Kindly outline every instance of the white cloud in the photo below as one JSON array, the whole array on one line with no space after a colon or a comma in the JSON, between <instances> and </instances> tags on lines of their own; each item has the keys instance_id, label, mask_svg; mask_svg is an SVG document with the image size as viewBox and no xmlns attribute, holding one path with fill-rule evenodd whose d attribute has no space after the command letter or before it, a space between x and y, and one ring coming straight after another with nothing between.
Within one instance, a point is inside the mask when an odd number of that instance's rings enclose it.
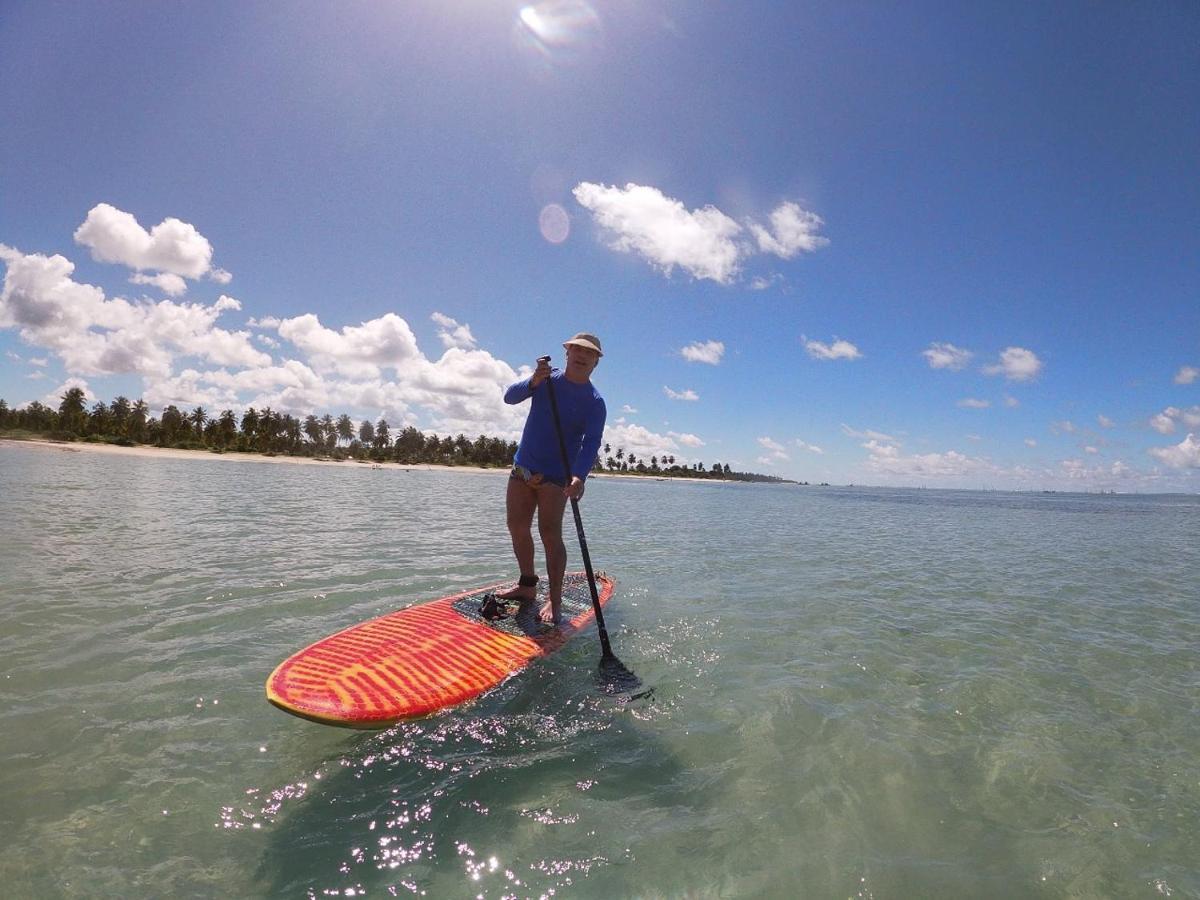
<instances>
[{"instance_id":1,"label":"white cloud","mask_svg":"<svg viewBox=\"0 0 1200 900\"><path fill-rule=\"evenodd\" d=\"M316 315L309 313L281 321L277 327L278 334L307 355L315 368L322 372L335 372L354 378L379 378L383 369L397 370L409 363L422 359L414 334L406 321L393 313L353 326L345 326L339 332L324 327Z\"/></svg>"},{"instance_id":2,"label":"white cloud","mask_svg":"<svg viewBox=\"0 0 1200 900\"><path fill-rule=\"evenodd\" d=\"M1193 433L1189 433L1178 445L1161 448L1152 448L1148 452L1170 467L1178 469L1200 469L1200 443Z\"/></svg>"},{"instance_id":3,"label":"white cloud","mask_svg":"<svg viewBox=\"0 0 1200 900\"><path fill-rule=\"evenodd\" d=\"M705 342L695 342L682 348L680 353L688 362L698 362L716 366L721 362L725 349L723 342L710 340Z\"/></svg>"},{"instance_id":4,"label":"white cloud","mask_svg":"<svg viewBox=\"0 0 1200 900\"><path fill-rule=\"evenodd\" d=\"M141 285L150 285L155 286L170 296L179 296L186 292L186 283L181 276L170 273L160 273L156 275L148 275L141 273L137 273L129 279L130 283Z\"/></svg>"},{"instance_id":5,"label":"white cloud","mask_svg":"<svg viewBox=\"0 0 1200 900\"><path fill-rule=\"evenodd\" d=\"M801 252L812 252L828 244L829 240L817 234L824 221L815 214L802 209L798 204L789 201L783 203L770 214L770 230L753 222L748 223L749 229L754 236L761 251L786 259L792 258Z\"/></svg>"},{"instance_id":6,"label":"white cloud","mask_svg":"<svg viewBox=\"0 0 1200 900\"><path fill-rule=\"evenodd\" d=\"M1063 420L1052 423L1051 428L1052 432L1056 434L1061 432L1070 434L1074 434L1077 430L1076 426L1069 420Z\"/></svg>"},{"instance_id":7,"label":"white cloud","mask_svg":"<svg viewBox=\"0 0 1200 900\"><path fill-rule=\"evenodd\" d=\"M1083 448L1084 452L1090 455L1094 455L1100 452L1098 448L1094 446L1088 445Z\"/></svg>"},{"instance_id":8,"label":"white cloud","mask_svg":"<svg viewBox=\"0 0 1200 900\"><path fill-rule=\"evenodd\" d=\"M827 344L814 340L809 340L802 336L805 348L809 355L816 359L825 360L853 360L861 358L862 354L856 346L848 341L837 339L831 344Z\"/></svg>"},{"instance_id":9,"label":"white cloud","mask_svg":"<svg viewBox=\"0 0 1200 900\"><path fill-rule=\"evenodd\" d=\"M668 436L682 445L687 447L698 448L706 445L704 441L696 435L689 433L684 433L668 432Z\"/></svg>"},{"instance_id":10,"label":"white cloud","mask_svg":"<svg viewBox=\"0 0 1200 900\"><path fill-rule=\"evenodd\" d=\"M869 455L865 465L868 470L876 473L896 476L930 478L957 478L998 471L993 464L983 459L970 457L953 450L939 453L904 455L898 445L872 440L863 444Z\"/></svg>"},{"instance_id":11,"label":"white cloud","mask_svg":"<svg viewBox=\"0 0 1200 900\"><path fill-rule=\"evenodd\" d=\"M668 275L678 266L697 279L708 279L723 284L730 284L739 272L740 249L735 239L743 229L739 224L713 206L689 212L680 201L667 197L656 188L629 183L622 189L583 181L572 190L576 200L592 213L594 220L608 235L612 248L622 252L636 253Z\"/></svg>"},{"instance_id":12,"label":"white cloud","mask_svg":"<svg viewBox=\"0 0 1200 900\"><path fill-rule=\"evenodd\" d=\"M1157 414L1151 418L1150 425L1153 429L1164 435L1173 433L1175 426L1175 419L1178 415L1180 411L1175 408L1169 406L1164 412Z\"/></svg>"},{"instance_id":13,"label":"white cloud","mask_svg":"<svg viewBox=\"0 0 1200 900\"><path fill-rule=\"evenodd\" d=\"M92 209L74 235L76 242L89 248L94 259L101 262L118 263L139 271L150 270L195 279L202 277L211 269L212 245L191 225L171 216L147 232L132 214L120 210L106 203L100 203Z\"/></svg>"},{"instance_id":14,"label":"white cloud","mask_svg":"<svg viewBox=\"0 0 1200 900\"><path fill-rule=\"evenodd\" d=\"M1103 428L1110 429L1115 426L1115 421L1100 413L1097 417L1098 424Z\"/></svg>"},{"instance_id":15,"label":"white cloud","mask_svg":"<svg viewBox=\"0 0 1200 900\"><path fill-rule=\"evenodd\" d=\"M818 455L823 455L824 453L823 449L819 446L808 443L800 439L796 439L792 442L796 447Z\"/></svg>"},{"instance_id":16,"label":"white cloud","mask_svg":"<svg viewBox=\"0 0 1200 900\"><path fill-rule=\"evenodd\" d=\"M1182 409L1175 407L1168 407L1162 412L1150 418L1150 426L1155 430L1164 435L1173 433L1177 423L1182 423L1189 428L1200 428L1200 406L1193 406L1187 409Z\"/></svg>"},{"instance_id":17,"label":"white cloud","mask_svg":"<svg viewBox=\"0 0 1200 900\"><path fill-rule=\"evenodd\" d=\"M897 438L884 433L872 430L861 430L855 429L843 422L841 428L844 434L852 438L887 443L893 443L897 441Z\"/></svg>"},{"instance_id":18,"label":"white cloud","mask_svg":"<svg viewBox=\"0 0 1200 900\"><path fill-rule=\"evenodd\" d=\"M775 453L784 453L784 447L780 444L768 436L764 436L757 438L757 443L765 449L769 450Z\"/></svg>"},{"instance_id":19,"label":"white cloud","mask_svg":"<svg viewBox=\"0 0 1200 900\"><path fill-rule=\"evenodd\" d=\"M1174 377L1174 383L1180 385L1193 384L1200 376L1200 368L1185 365L1181 367Z\"/></svg>"},{"instance_id":20,"label":"white cloud","mask_svg":"<svg viewBox=\"0 0 1200 900\"><path fill-rule=\"evenodd\" d=\"M263 365L271 359L251 346L248 332L232 332L216 327L216 320L227 305L208 306L170 301L132 303L122 298L107 299L99 288L73 281L74 264L60 255L25 254L0 244L0 257L6 264L4 285L0 295L0 327L16 327L25 342L57 353L70 375L134 374L166 376L176 356L192 356L221 365Z\"/></svg>"},{"instance_id":21,"label":"white cloud","mask_svg":"<svg viewBox=\"0 0 1200 900\"><path fill-rule=\"evenodd\" d=\"M61 403L64 393L73 388L80 388L84 394L84 403L89 406L95 403L97 399L86 380L72 377L67 379L55 389L43 396L40 402L44 405L57 410Z\"/></svg>"},{"instance_id":22,"label":"white cloud","mask_svg":"<svg viewBox=\"0 0 1200 900\"><path fill-rule=\"evenodd\" d=\"M759 457L757 461L761 464L766 465L774 465L780 462L790 461L790 457L783 446L768 436L757 437L757 443L770 453L765 456Z\"/></svg>"},{"instance_id":23,"label":"white cloud","mask_svg":"<svg viewBox=\"0 0 1200 900\"><path fill-rule=\"evenodd\" d=\"M439 312L434 312L431 316L432 320L440 326L438 335L445 348L470 349L476 348L476 341L468 326L462 325L455 320Z\"/></svg>"},{"instance_id":24,"label":"white cloud","mask_svg":"<svg viewBox=\"0 0 1200 900\"><path fill-rule=\"evenodd\" d=\"M1119 460L1110 464L1104 463L1092 465L1077 459L1065 459L1059 464L1060 474L1070 481L1086 481L1098 485L1111 484L1124 481L1126 482L1141 477L1125 463Z\"/></svg>"},{"instance_id":25,"label":"white cloud","mask_svg":"<svg viewBox=\"0 0 1200 900\"><path fill-rule=\"evenodd\" d=\"M686 389L682 391L676 391L665 385L663 389L666 396L672 400L695 401L699 401L699 395L694 391L690 389Z\"/></svg>"},{"instance_id":26,"label":"white cloud","mask_svg":"<svg viewBox=\"0 0 1200 900\"><path fill-rule=\"evenodd\" d=\"M503 389L519 377L511 366L476 348L468 326L437 313L435 318L452 344L434 361L420 352L407 321L394 314L338 329L327 327L314 315L249 320L260 332L222 330L217 323L222 314L241 312L241 302L224 294L208 305L167 300L156 302L106 298L101 288L73 281L74 265L63 257L25 254L0 243L0 261L6 266L0 298L0 329L15 328L26 343L52 351L73 379L91 375L134 374L143 378L141 396L156 410L167 404L239 409L252 405L298 414L332 411L373 418L383 413L393 425L412 423L441 434L487 434L517 439L527 408L503 403ZM114 256L123 228L137 238L120 215L109 221L102 210L82 236ZM255 348L287 349L283 360Z\"/></svg>"},{"instance_id":27,"label":"white cloud","mask_svg":"<svg viewBox=\"0 0 1200 900\"><path fill-rule=\"evenodd\" d=\"M639 411L628 404L624 404L621 409L621 412L627 414L635 414Z\"/></svg>"},{"instance_id":28,"label":"white cloud","mask_svg":"<svg viewBox=\"0 0 1200 900\"><path fill-rule=\"evenodd\" d=\"M683 442L680 438L685 437L672 433L665 435L653 432L640 425L628 424L617 424L606 427L603 442L611 445L614 452L618 447L633 453L640 459L649 460L650 456L677 455ZM703 442L691 435L687 438L694 438L694 442L687 446L703 446ZM677 460L677 462L686 462L686 460Z\"/></svg>"},{"instance_id":29,"label":"white cloud","mask_svg":"<svg viewBox=\"0 0 1200 900\"><path fill-rule=\"evenodd\" d=\"M784 202L769 215L769 228L748 219L745 227L712 205L689 211L681 201L666 196L657 188L629 183L623 188L581 181L572 191L578 203L589 211L615 251L637 254L669 276L677 265L694 278L712 280L722 284L732 284L740 273L742 260L756 253L769 253L788 260L801 252L811 252L829 243L816 233L823 220L790 201ZM759 290L771 282L756 279L752 287ZM747 229L752 239L745 238Z\"/></svg>"},{"instance_id":30,"label":"white cloud","mask_svg":"<svg viewBox=\"0 0 1200 900\"><path fill-rule=\"evenodd\" d=\"M973 355L971 351L960 348L950 343L934 342L922 353L931 368L940 369L961 370L968 364Z\"/></svg>"},{"instance_id":31,"label":"white cloud","mask_svg":"<svg viewBox=\"0 0 1200 900\"><path fill-rule=\"evenodd\" d=\"M985 409L990 407L990 401L976 398L965 398L957 402L958 407L973 409Z\"/></svg>"},{"instance_id":32,"label":"white cloud","mask_svg":"<svg viewBox=\"0 0 1200 900\"><path fill-rule=\"evenodd\" d=\"M1018 347L1007 347L1000 355L998 363L984 367L983 372L989 375L1002 375L1010 381L1027 381L1036 377L1042 371L1043 363L1033 351Z\"/></svg>"},{"instance_id":33,"label":"white cloud","mask_svg":"<svg viewBox=\"0 0 1200 900\"><path fill-rule=\"evenodd\" d=\"M1024 441L1025 445L1032 448L1037 446L1037 443L1036 439L1030 438L1026 438Z\"/></svg>"},{"instance_id":34,"label":"white cloud","mask_svg":"<svg viewBox=\"0 0 1200 900\"><path fill-rule=\"evenodd\" d=\"M769 289L775 285L783 282L783 276L777 273L767 276L757 275L749 282L749 289L756 291L761 291Z\"/></svg>"},{"instance_id":35,"label":"white cloud","mask_svg":"<svg viewBox=\"0 0 1200 900\"><path fill-rule=\"evenodd\" d=\"M222 285L229 284L233 278L232 274L225 270L220 268L213 268L208 273L208 278L214 282Z\"/></svg>"},{"instance_id":36,"label":"white cloud","mask_svg":"<svg viewBox=\"0 0 1200 900\"><path fill-rule=\"evenodd\" d=\"M1003 402L1006 408L1016 408L1020 406L1020 401L1011 395L1005 394Z\"/></svg>"}]
</instances>

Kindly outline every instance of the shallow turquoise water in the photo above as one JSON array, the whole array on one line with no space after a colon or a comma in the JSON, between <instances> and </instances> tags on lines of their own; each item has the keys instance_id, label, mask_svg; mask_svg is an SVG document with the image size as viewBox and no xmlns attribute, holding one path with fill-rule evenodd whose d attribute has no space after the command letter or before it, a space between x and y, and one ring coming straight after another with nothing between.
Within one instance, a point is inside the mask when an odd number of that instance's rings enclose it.
<instances>
[{"instance_id":1,"label":"shallow turquoise water","mask_svg":"<svg viewBox=\"0 0 1200 900\"><path fill-rule=\"evenodd\" d=\"M1044 495L595 480L582 507L594 561L619 581L608 619L616 654L654 688L654 699L622 704L597 692L592 676L599 653L591 632L467 708L369 735L294 720L265 703L262 684L273 665L304 643L397 606L498 580L512 572L502 513L503 475L123 457L6 445L0 451L0 870L7 896L847 897L1200 897L1200 498Z\"/></svg>"}]
</instances>

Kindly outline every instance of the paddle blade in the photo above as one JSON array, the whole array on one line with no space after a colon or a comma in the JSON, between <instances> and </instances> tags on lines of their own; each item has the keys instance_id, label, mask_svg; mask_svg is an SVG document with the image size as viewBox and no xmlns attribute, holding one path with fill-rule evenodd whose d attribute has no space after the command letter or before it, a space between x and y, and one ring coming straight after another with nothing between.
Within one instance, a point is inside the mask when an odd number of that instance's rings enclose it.
<instances>
[{"instance_id":1,"label":"paddle blade","mask_svg":"<svg viewBox=\"0 0 1200 900\"><path fill-rule=\"evenodd\" d=\"M648 695L650 690L642 691L642 680L613 655L604 655L601 660L598 668L597 679L599 685L604 692L615 695L620 694L631 695L631 699Z\"/></svg>"}]
</instances>

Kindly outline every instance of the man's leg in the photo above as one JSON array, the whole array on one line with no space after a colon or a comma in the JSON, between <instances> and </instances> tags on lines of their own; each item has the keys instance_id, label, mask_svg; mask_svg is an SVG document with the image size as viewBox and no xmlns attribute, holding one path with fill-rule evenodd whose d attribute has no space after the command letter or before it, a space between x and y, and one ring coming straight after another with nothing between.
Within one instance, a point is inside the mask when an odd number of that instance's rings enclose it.
<instances>
[{"instance_id":1,"label":"man's leg","mask_svg":"<svg viewBox=\"0 0 1200 900\"><path fill-rule=\"evenodd\" d=\"M546 483L539 488L537 497L538 523L539 532L545 552L553 622L558 625L561 621L561 597L567 556L562 534L562 521L567 500L560 485Z\"/></svg>"},{"instance_id":2,"label":"man's leg","mask_svg":"<svg viewBox=\"0 0 1200 900\"><path fill-rule=\"evenodd\" d=\"M538 491L517 478L509 478L507 483L506 504L507 525L521 576L536 576L534 555L535 551L532 535L533 514L538 507ZM536 595L536 587L519 585L496 595L502 599L533 599Z\"/></svg>"}]
</instances>

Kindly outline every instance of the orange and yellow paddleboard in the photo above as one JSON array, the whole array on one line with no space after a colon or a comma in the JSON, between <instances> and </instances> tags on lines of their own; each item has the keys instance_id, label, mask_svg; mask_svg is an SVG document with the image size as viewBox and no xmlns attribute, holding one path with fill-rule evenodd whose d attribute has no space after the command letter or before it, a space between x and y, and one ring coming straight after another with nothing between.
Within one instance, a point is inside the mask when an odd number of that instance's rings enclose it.
<instances>
[{"instance_id":1,"label":"orange and yellow paddleboard","mask_svg":"<svg viewBox=\"0 0 1200 900\"><path fill-rule=\"evenodd\" d=\"M400 720L422 716L468 701L491 689L534 659L556 651L595 618L586 573L567 574L563 591L563 625L557 628L541 625L536 614L538 606L550 617L544 579L538 601L518 609L511 603L509 618L488 621L478 612L485 594L507 587L495 585L411 606L346 629L293 654L274 670L266 682L267 700L284 711L321 723L356 728L383 728ZM596 577L600 602L603 607L613 593L614 581L600 572Z\"/></svg>"}]
</instances>

